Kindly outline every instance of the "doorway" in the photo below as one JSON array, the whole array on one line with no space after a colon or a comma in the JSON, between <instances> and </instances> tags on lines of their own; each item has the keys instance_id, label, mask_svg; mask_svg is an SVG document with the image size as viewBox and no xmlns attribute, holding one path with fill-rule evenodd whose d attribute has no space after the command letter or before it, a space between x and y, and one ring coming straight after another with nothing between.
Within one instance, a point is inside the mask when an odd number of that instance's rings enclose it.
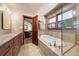
<instances>
[{"instance_id":1,"label":"doorway","mask_svg":"<svg viewBox=\"0 0 79 59\"><path fill-rule=\"evenodd\" d=\"M33 43L36 45L38 45L38 16L31 17L29 16L23 16L23 38L24 44Z\"/></svg>"}]
</instances>

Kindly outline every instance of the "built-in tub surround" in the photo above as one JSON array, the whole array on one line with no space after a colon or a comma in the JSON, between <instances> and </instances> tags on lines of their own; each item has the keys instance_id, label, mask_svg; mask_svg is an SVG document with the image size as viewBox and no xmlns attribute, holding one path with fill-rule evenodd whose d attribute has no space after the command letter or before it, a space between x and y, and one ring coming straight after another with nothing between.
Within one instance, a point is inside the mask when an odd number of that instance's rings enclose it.
<instances>
[{"instance_id":1,"label":"built-in tub surround","mask_svg":"<svg viewBox=\"0 0 79 59\"><path fill-rule=\"evenodd\" d=\"M49 45L52 46L54 46L60 49L61 47L61 43L62 45L61 39L56 38L49 35L41 35L40 38ZM63 41L63 46L65 46L64 43Z\"/></svg>"},{"instance_id":2,"label":"built-in tub surround","mask_svg":"<svg viewBox=\"0 0 79 59\"><path fill-rule=\"evenodd\" d=\"M61 39L61 30L49 30L45 31L45 33L51 36Z\"/></svg>"},{"instance_id":3,"label":"built-in tub surround","mask_svg":"<svg viewBox=\"0 0 79 59\"><path fill-rule=\"evenodd\" d=\"M47 47L48 47L49 50L52 50L52 54L53 52L56 53L58 55L62 55L62 51L64 54L65 51L69 49L69 47L73 46L73 44L65 41L63 41L60 39L53 37L49 35L45 35L47 34L38 36L40 42L41 42ZM64 51L61 50L64 49ZM39 45L41 45L40 43ZM62 46L63 46L63 47L62 48ZM43 47L43 49L44 49L44 48Z\"/></svg>"},{"instance_id":4,"label":"built-in tub surround","mask_svg":"<svg viewBox=\"0 0 79 59\"><path fill-rule=\"evenodd\" d=\"M61 40L58 39L48 35L40 35L39 38L39 42L42 42L44 46L45 45L47 48L48 46L48 49L52 51L51 53L55 52L54 53L57 55L61 55ZM41 45L40 43L39 45ZM64 44L63 46L65 46ZM43 49L44 49L44 48L43 47ZM45 51L46 51L46 50L45 49Z\"/></svg>"}]
</instances>

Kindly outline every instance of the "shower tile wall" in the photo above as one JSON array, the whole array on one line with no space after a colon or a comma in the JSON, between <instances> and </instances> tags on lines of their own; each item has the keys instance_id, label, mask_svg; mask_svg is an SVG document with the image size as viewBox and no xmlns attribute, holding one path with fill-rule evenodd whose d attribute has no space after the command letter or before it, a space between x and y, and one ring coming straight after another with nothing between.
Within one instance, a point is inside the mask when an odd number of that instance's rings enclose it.
<instances>
[{"instance_id":1,"label":"shower tile wall","mask_svg":"<svg viewBox=\"0 0 79 59\"><path fill-rule=\"evenodd\" d=\"M61 39L61 30L49 30L45 32L47 33L46 34L53 36L53 37Z\"/></svg>"}]
</instances>

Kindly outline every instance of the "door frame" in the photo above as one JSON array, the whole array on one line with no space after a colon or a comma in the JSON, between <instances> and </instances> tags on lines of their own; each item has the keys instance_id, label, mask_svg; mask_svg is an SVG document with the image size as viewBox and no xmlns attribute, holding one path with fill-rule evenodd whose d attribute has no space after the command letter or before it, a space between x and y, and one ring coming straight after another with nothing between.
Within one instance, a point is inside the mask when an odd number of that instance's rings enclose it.
<instances>
[{"instance_id":1,"label":"door frame","mask_svg":"<svg viewBox=\"0 0 79 59\"><path fill-rule=\"evenodd\" d=\"M23 45L24 43L24 38L25 40L24 35L24 18L32 19L32 23L33 21L36 16L33 17L29 16L23 15ZM33 32L34 32L33 29L33 22L32 25L32 44L33 42L33 35L34 37ZM37 21L39 20L37 19L36 19ZM38 29L37 32L38 34ZM34 44L37 45L39 44ZM38 26L38 25L37 24L37 26ZM36 36L35 35L35 37L36 37ZM38 39L37 38L37 40L38 40Z\"/></svg>"}]
</instances>

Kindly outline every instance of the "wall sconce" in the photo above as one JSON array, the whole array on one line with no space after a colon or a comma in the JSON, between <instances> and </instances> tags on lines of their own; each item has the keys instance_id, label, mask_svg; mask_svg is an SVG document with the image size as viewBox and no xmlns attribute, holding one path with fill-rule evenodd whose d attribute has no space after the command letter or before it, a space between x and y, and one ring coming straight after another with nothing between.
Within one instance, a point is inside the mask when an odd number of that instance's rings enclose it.
<instances>
[{"instance_id":1,"label":"wall sconce","mask_svg":"<svg viewBox=\"0 0 79 59\"><path fill-rule=\"evenodd\" d=\"M11 9L5 8L5 11L9 13L9 14L13 13L9 10Z\"/></svg>"},{"instance_id":2,"label":"wall sconce","mask_svg":"<svg viewBox=\"0 0 79 59\"><path fill-rule=\"evenodd\" d=\"M74 9L72 13L75 15L76 13L76 11Z\"/></svg>"},{"instance_id":3,"label":"wall sconce","mask_svg":"<svg viewBox=\"0 0 79 59\"><path fill-rule=\"evenodd\" d=\"M1 7L0 9L1 11L5 11L9 13L10 14L12 14L12 12L10 11L11 10L6 7Z\"/></svg>"}]
</instances>

